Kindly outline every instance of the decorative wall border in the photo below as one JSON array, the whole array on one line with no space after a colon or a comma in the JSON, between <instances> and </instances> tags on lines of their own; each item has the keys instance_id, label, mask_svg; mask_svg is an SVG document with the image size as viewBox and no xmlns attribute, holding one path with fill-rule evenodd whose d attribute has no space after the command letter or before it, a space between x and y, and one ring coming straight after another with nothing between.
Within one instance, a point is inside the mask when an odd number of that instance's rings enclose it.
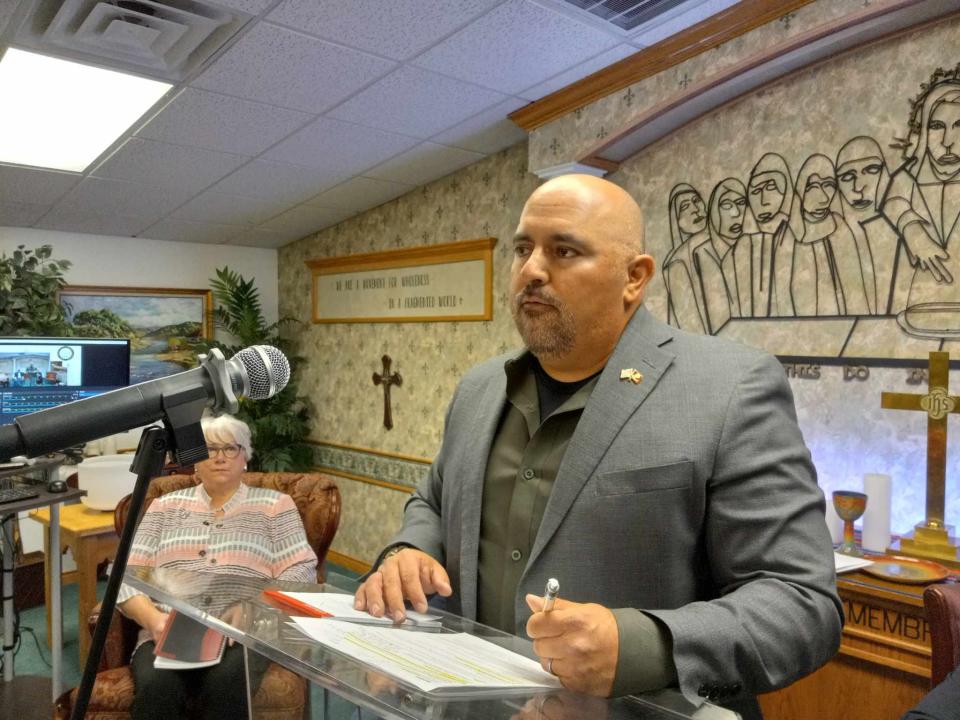
<instances>
[{"instance_id":1,"label":"decorative wall border","mask_svg":"<svg viewBox=\"0 0 960 720\"><path fill-rule=\"evenodd\" d=\"M340 444L310 440L310 444L314 445L314 463L318 469L350 479L404 492L411 492L427 475L431 463L429 459Z\"/></svg>"}]
</instances>

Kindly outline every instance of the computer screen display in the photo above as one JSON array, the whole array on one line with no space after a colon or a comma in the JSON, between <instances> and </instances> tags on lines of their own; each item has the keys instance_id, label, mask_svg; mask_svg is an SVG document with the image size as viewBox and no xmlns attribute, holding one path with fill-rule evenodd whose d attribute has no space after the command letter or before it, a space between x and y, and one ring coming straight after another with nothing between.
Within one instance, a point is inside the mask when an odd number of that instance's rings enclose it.
<instances>
[{"instance_id":1,"label":"computer screen display","mask_svg":"<svg viewBox=\"0 0 960 720\"><path fill-rule=\"evenodd\" d=\"M8 424L19 416L96 395L129 385L130 346L129 339L0 337L0 424Z\"/></svg>"}]
</instances>

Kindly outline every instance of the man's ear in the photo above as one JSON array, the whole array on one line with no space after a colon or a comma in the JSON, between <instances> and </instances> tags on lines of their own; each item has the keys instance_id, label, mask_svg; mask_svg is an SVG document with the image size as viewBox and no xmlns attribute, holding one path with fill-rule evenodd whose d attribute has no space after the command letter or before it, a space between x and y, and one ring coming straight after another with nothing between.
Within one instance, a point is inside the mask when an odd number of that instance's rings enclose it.
<instances>
[{"instance_id":1,"label":"man's ear","mask_svg":"<svg viewBox=\"0 0 960 720\"><path fill-rule=\"evenodd\" d=\"M655 273L655 262L651 255L641 254L633 257L629 262L627 267L628 281L624 289L624 302L626 307L631 307L642 303L645 288Z\"/></svg>"}]
</instances>

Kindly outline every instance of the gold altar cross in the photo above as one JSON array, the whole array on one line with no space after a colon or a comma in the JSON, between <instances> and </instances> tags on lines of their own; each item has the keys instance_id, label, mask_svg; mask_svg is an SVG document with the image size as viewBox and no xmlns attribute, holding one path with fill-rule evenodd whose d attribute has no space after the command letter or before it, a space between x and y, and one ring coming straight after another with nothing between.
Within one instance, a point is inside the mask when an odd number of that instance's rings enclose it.
<instances>
[{"instance_id":1,"label":"gold altar cross","mask_svg":"<svg viewBox=\"0 0 960 720\"><path fill-rule=\"evenodd\" d=\"M928 390L926 395L886 392L882 392L882 408L926 412L928 421L926 509L926 522L917 525L913 537L906 536L901 539L900 551L909 554L957 562L956 545L949 536L949 528L945 523L945 494L948 415L952 413L960 413L960 397L949 395L949 354L945 352L930 352Z\"/></svg>"}]
</instances>

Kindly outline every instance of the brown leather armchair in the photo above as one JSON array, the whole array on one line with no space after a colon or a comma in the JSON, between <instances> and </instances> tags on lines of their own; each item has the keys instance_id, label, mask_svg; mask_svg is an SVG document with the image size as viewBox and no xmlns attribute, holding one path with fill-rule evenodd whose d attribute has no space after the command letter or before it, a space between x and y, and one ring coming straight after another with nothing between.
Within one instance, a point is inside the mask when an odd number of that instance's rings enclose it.
<instances>
[{"instance_id":1,"label":"brown leather armchair","mask_svg":"<svg viewBox=\"0 0 960 720\"><path fill-rule=\"evenodd\" d=\"M932 656L931 679L931 687L937 686L952 670L960 665L960 584L938 584L928 586L924 592L924 605L930 627Z\"/></svg>"},{"instance_id":2,"label":"brown leather armchair","mask_svg":"<svg viewBox=\"0 0 960 720\"><path fill-rule=\"evenodd\" d=\"M244 473L243 482L252 487L264 487L288 494L292 497L301 515L309 543L318 557L317 582L323 582L325 578L324 560L339 524L341 505L340 491L332 477L318 473L250 473ZM128 663L136 643L139 627L116 611L111 621L97 676L86 713L86 720L119 720L128 718L134 694L133 678ZM253 700L258 715L273 720L298 720L304 717L308 706L305 680L276 664L270 665ZM193 475L172 475L152 479L144 505L144 512L153 499L167 493L197 484L198 480ZM76 694L75 688L60 696L55 704L54 720L68 720ZM131 499L129 495L120 501L115 511L114 520L118 535L126 520ZM93 631L97 621L98 607L88 620L89 631Z\"/></svg>"}]
</instances>

